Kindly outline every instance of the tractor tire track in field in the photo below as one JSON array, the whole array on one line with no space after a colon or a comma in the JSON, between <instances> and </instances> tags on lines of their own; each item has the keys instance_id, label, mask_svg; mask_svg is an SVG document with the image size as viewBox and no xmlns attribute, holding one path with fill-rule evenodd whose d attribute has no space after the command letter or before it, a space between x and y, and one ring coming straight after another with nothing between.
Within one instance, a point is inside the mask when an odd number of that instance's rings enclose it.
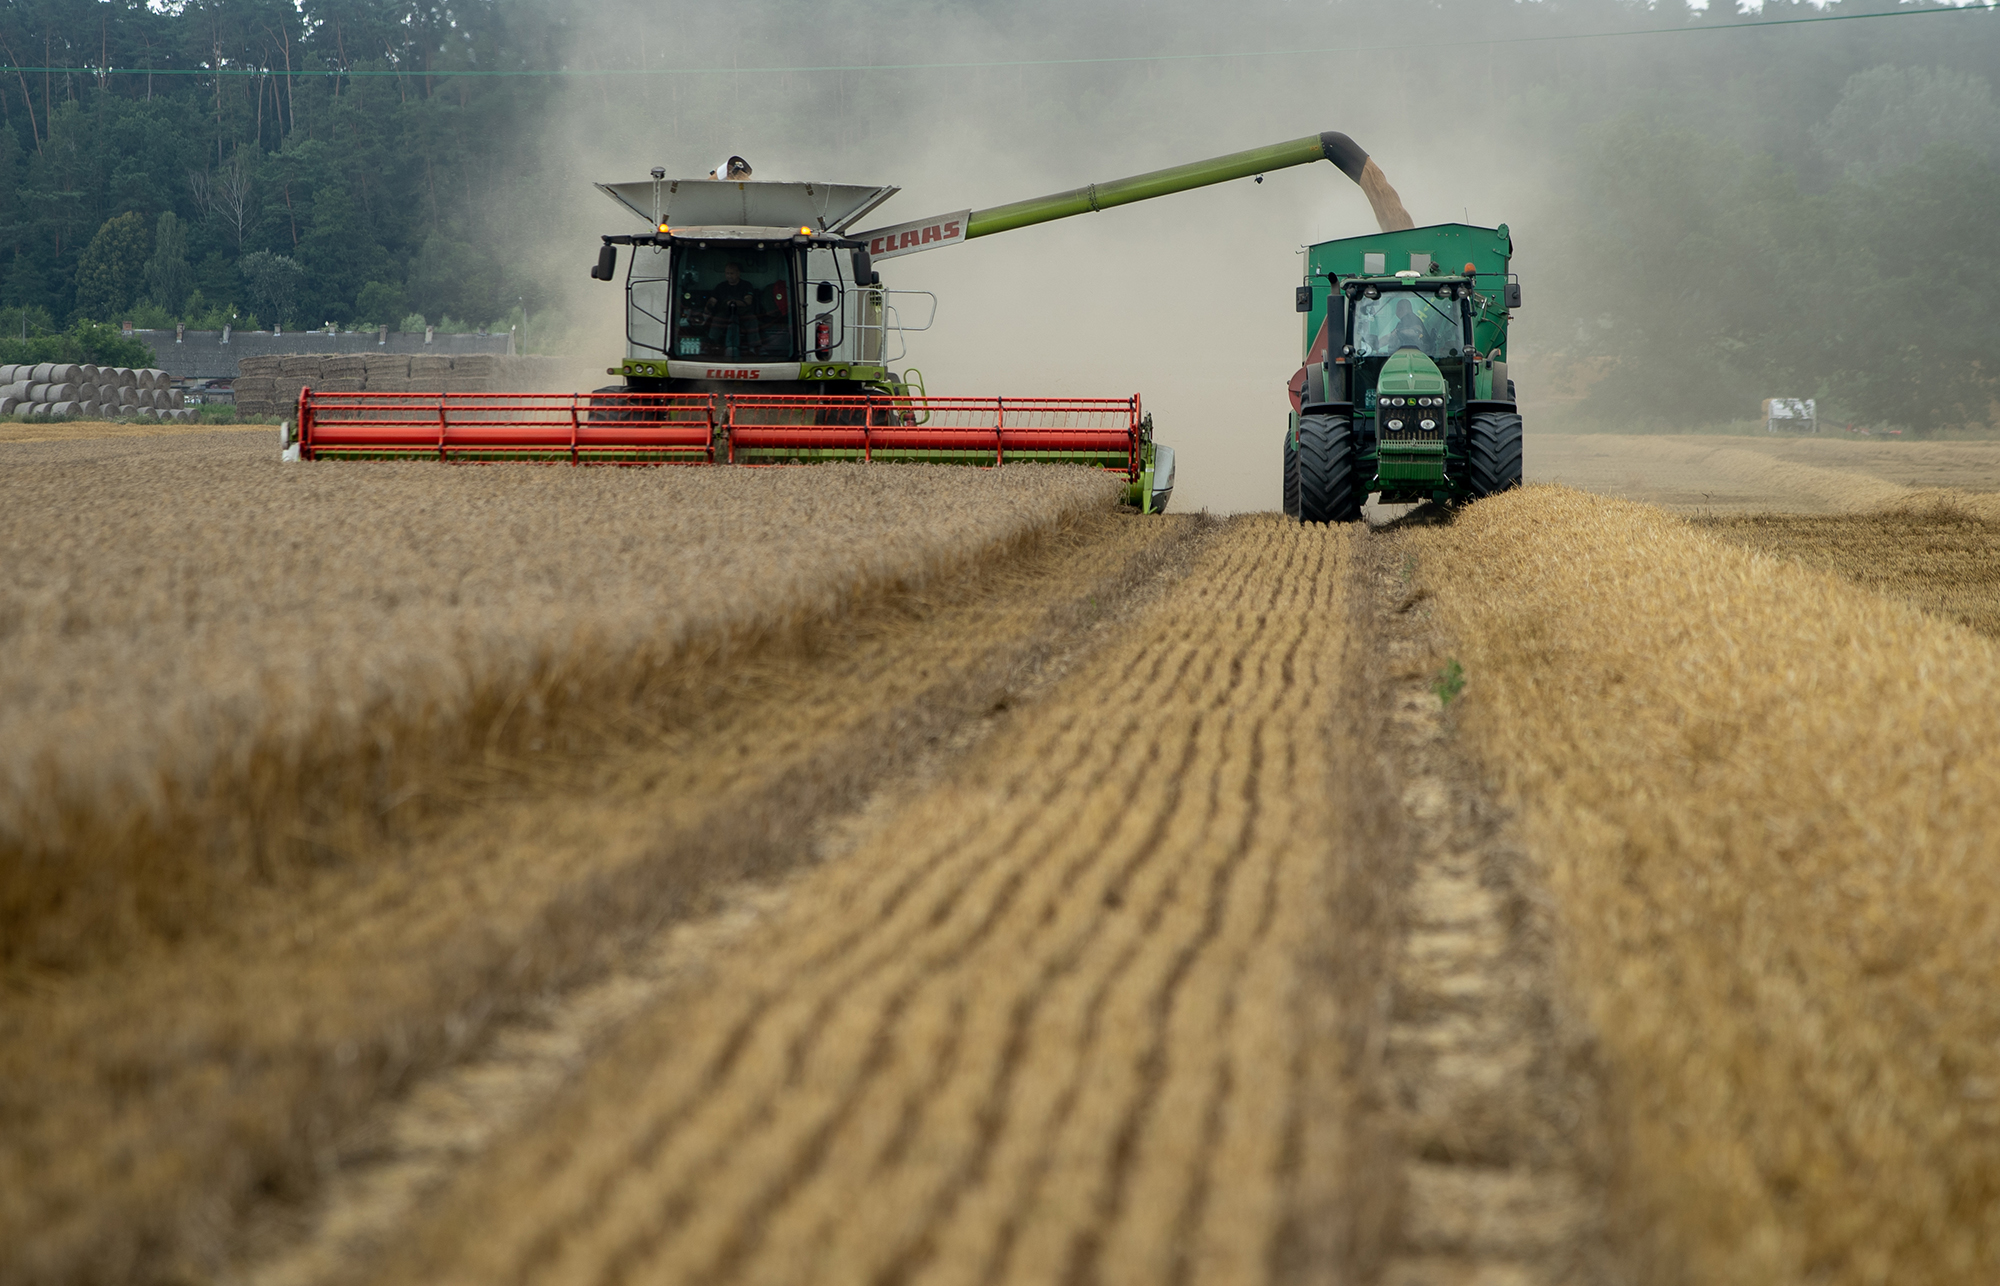
<instances>
[{"instance_id":1,"label":"tractor tire track in field","mask_svg":"<svg viewBox=\"0 0 2000 1286\"><path fill-rule=\"evenodd\" d=\"M1580 1019L1566 1011L1555 980L1550 899L1454 734L1453 719L1438 687L1448 658L1422 594L1406 590L1412 565L1392 533L1377 535L1365 571L1376 606L1388 709L1379 742L1392 761L1407 831L1408 875L1402 901L1384 1074L1395 1095L1388 1109L1401 1145L1401 1209L1382 1279L1386 1286L1532 1286L1620 1281L1605 1239L1604 1188L1610 1169L1595 1068Z\"/></svg>"},{"instance_id":2,"label":"tractor tire track in field","mask_svg":"<svg viewBox=\"0 0 2000 1286\"><path fill-rule=\"evenodd\" d=\"M1342 1051L1381 1003L1366 979L1351 999L1329 989L1328 941L1343 934L1340 841L1367 828L1342 823L1343 780L1369 765L1339 760L1351 649L1352 531L1250 518L1224 529L1188 576L1037 699L1018 705L958 767L864 826L844 855L793 880L765 917L626 1029L553 1108L464 1175L369 1275L377 1281L1148 1282L1322 1277L1365 1238L1338 1226L1368 1168L1357 1057ZM1382 957L1362 926L1349 944L1361 961Z\"/></svg>"},{"instance_id":3,"label":"tractor tire track in field","mask_svg":"<svg viewBox=\"0 0 2000 1286\"><path fill-rule=\"evenodd\" d=\"M421 841L407 863L412 872L436 871L437 892L409 899L410 906L455 905L457 870L478 853L486 829L513 836L515 847L600 844L599 867L629 861L634 816L652 869L640 869L638 890L600 876L584 891L596 899L570 918L623 940L604 947L615 961L605 977L580 988L550 988L516 1018L497 1025L480 1054L421 1081L345 1140L325 1198L305 1215L279 1205L257 1211L241 1242L249 1250L230 1279L278 1286L338 1279L392 1233L428 1189L478 1154L577 1073L612 1032L677 986L699 985L721 949L784 905L785 889L767 880L792 865L836 857L853 839L845 834L923 783L991 731L997 712L1058 680L1077 654L1185 572L1211 528L1197 519L1139 526L1107 516L976 576L972 598L948 585L931 603L890 603L825 641L826 658L782 658L737 680L746 697L729 698L686 738L597 767L588 796L567 780L507 808L538 820L533 830L505 809ZM704 863L745 882L681 890L673 881L681 868ZM725 1083L748 1027L719 1041L705 1084ZM707 787L695 796L659 793L684 777ZM316 938L335 940L340 926L321 915ZM356 917L375 903L362 899L342 912ZM653 918L650 936L624 922ZM646 908L676 893L665 911Z\"/></svg>"}]
</instances>

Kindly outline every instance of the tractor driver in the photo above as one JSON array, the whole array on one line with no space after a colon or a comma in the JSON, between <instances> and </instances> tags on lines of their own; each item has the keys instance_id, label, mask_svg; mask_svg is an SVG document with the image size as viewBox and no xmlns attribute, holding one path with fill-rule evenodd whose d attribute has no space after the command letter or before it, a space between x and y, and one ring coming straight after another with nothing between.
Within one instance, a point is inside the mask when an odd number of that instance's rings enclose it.
<instances>
[{"instance_id":1,"label":"tractor driver","mask_svg":"<svg viewBox=\"0 0 2000 1286\"><path fill-rule=\"evenodd\" d=\"M739 358L746 337L754 347L759 331L757 289L743 278L741 267L736 261L728 261L724 268L724 279L708 295L709 340L713 343L721 343L726 358Z\"/></svg>"},{"instance_id":2,"label":"tractor driver","mask_svg":"<svg viewBox=\"0 0 2000 1286\"><path fill-rule=\"evenodd\" d=\"M1413 347L1429 352L1428 333L1424 318L1417 312L1418 304L1407 296L1397 300L1394 306L1394 321L1385 338L1388 350L1392 352L1405 347Z\"/></svg>"}]
</instances>

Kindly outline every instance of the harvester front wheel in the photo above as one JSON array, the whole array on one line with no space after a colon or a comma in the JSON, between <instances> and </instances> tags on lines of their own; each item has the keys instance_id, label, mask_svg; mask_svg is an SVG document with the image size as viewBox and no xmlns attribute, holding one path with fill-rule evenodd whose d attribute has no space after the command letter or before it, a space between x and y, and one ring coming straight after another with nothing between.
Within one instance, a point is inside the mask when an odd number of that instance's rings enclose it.
<instances>
[{"instance_id":1,"label":"harvester front wheel","mask_svg":"<svg viewBox=\"0 0 2000 1286\"><path fill-rule=\"evenodd\" d=\"M1478 499L1520 486L1522 482L1523 418L1516 412L1480 411L1469 419L1467 435L1467 449L1471 498Z\"/></svg>"},{"instance_id":2,"label":"harvester front wheel","mask_svg":"<svg viewBox=\"0 0 2000 1286\"><path fill-rule=\"evenodd\" d=\"M1289 430L1284 441L1283 474L1283 511L1289 517L1298 518L1300 510L1300 484L1297 446Z\"/></svg>"},{"instance_id":3,"label":"harvester front wheel","mask_svg":"<svg viewBox=\"0 0 2000 1286\"><path fill-rule=\"evenodd\" d=\"M620 421L632 418L623 399L607 399L592 397L586 419L593 422ZM631 391L625 384L598 387L591 391L595 394L625 394Z\"/></svg>"},{"instance_id":4,"label":"harvester front wheel","mask_svg":"<svg viewBox=\"0 0 2000 1286\"><path fill-rule=\"evenodd\" d=\"M1344 523L1360 520L1363 500L1358 473L1358 445L1350 417L1314 413L1300 418L1297 443L1297 470L1299 485L1298 517L1304 523Z\"/></svg>"}]
</instances>

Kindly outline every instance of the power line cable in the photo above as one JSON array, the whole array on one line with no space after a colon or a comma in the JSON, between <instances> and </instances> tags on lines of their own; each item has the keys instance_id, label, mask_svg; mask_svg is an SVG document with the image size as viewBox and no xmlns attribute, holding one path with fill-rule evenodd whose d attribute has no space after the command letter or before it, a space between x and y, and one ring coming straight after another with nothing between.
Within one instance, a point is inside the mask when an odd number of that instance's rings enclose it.
<instances>
[{"instance_id":1,"label":"power line cable","mask_svg":"<svg viewBox=\"0 0 2000 1286\"><path fill-rule=\"evenodd\" d=\"M91 66L5 68L23 74L87 74L91 76L302 77L520 78L660 76L991 69L1210 61L1480 47L1658 36L1728 33L1826 23L1971 13L1994 14L2000 0L1975 0L1964 5L1818 15L1779 19L1624 30L1450 40L1431 40L1372 45L1039 59L978 60L863 64L779 65L740 67L477 69L452 70L362 69L287 70L275 68L106 68Z\"/></svg>"}]
</instances>

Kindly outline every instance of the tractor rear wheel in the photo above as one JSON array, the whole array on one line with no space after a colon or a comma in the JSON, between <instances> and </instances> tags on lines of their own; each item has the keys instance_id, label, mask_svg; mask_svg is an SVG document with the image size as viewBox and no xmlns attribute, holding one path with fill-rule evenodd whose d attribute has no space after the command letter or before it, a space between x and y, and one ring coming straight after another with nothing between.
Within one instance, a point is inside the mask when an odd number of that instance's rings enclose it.
<instances>
[{"instance_id":1,"label":"tractor rear wheel","mask_svg":"<svg viewBox=\"0 0 2000 1286\"><path fill-rule=\"evenodd\" d=\"M1283 474L1283 511L1289 517L1298 518L1300 509L1300 482L1297 445L1288 431L1284 445Z\"/></svg>"},{"instance_id":2,"label":"tractor rear wheel","mask_svg":"<svg viewBox=\"0 0 2000 1286\"><path fill-rule=\"evenodd\" d=\"M1297 468L1299 483L1299 519L1306 523L1347 523L1360 519L1363 500L1358 473L1358 446L1350 417L1315 413L1301 418L1298 429Z\"/></svg>"},{"instance_id":3,"label":"tractor rear wheel","mask_svg":"<svg viewBox=\"0 0 2000 1286\"><path fill-rule=\"evenodd\" d=\"M1523 421L1519 413L1484 411L1473 414L1468 425L1467 440L1470 492L1474 500L1520 486L1522 481Z\"/></svg>"}]
</instances>

